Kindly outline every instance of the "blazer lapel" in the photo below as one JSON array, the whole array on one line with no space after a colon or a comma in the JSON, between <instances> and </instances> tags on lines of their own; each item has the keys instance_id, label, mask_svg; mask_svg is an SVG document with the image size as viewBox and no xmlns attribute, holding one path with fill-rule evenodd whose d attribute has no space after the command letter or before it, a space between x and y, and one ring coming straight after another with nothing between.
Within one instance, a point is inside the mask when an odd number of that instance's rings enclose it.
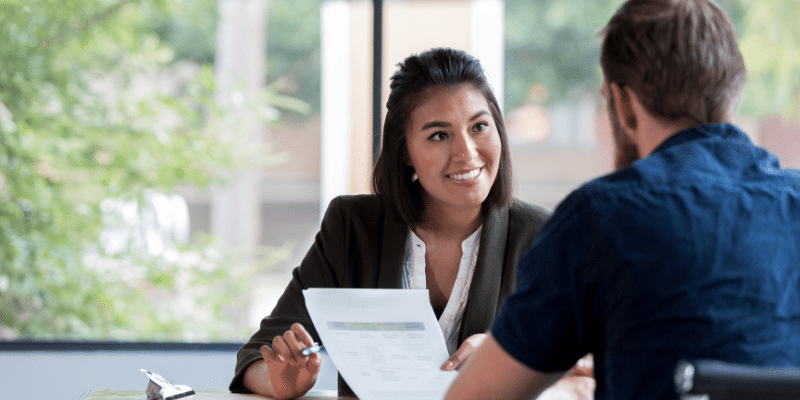
<instances>
[{"instance_id":1,"label":"blazer lapel","mask_svg":"<svg viewBox=\"0 0 800 400\"><path fill-rule=\"evenodd\" d=\"M402 280L403 266L408 228L403 224L397 222L393 217L390 212L386 212L384 216L383 233L379 270L377 280L376 288L401 288Z\"/></svg>"},{"instance_id":2,"label":"blazer lapel","mask_svg":"<svg viewBox=\"0 0 800 400\"><path fill-rule=\"evenodd\" d=\"M503 269L507 244L508 230L508 210L506 206L501 208L492 208L487 215L481 235L479 252L464 313L460 335L459 342L476 333L485 333L495 316L499 301Z\"/></svg>"}]
</instances>

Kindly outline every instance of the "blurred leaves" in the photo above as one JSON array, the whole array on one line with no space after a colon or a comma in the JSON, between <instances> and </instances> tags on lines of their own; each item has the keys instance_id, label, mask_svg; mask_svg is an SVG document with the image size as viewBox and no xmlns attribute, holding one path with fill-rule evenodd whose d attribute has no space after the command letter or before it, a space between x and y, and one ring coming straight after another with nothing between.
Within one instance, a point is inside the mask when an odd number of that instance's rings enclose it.
<instances>
[{"instance_id":1,"label":"blurred leaves","mask_svg":"<svg viewBox=\"0 0 800 400\"><path fill-rule=\"evenodd\" d=\"M324 0L269 0L267 28L267 67L268 81L282 80L282 86L279 92L304 101L310 105L311 112L319 112L320 106L321 69L320 30L320 8ZM301 114L290 114L289 117L296 117Z\"/></svg>"},{"instance_id":2,"label":"blurred leaves","mask_svg":"<svg viewBox=\"0 0 800 400\"><path fill-rule=\"evenodd\" d=\"M586 2L567 2L556 0L505 0L506 14L506 69L505 80L506 108L511 110L527 102L552 104L574 99L586 93L594 93L598 90L601 79L599 64L599 39L597 34L624 0L610 0ZM794 26L800 18L800 3L796 0L717 0L718 4L729 14L736 27L748 70L748 77L742 101L741 113L752 116L763 116L778 113L785 115L800 115L800 30ZM528 95L536 84L543 85L547 90L547 97L532 99Z\"/></svg>"},{"instance_id":3,"label":"blurred leaves","mask_svg":"<svg viewBox=\"0 0 800 400\"><path fill-rule=\"evenodd\" d=\"M742 113L761 115L776 113L800 117L800 29L795 25L800 18L800 2L793 0L736 0L737 5L746 10L739 24L740 43L748 70L748 78L743 98Z\"/></svg>"},{"instance_id":4,"label":"blurred leaves","mask_svg":"<svg viewBox=\"0 0 800 400\"><path fill-rule=\"evenodd\" d=\"M282 94L301 101L303 105L298 108L290 105L287 109L295 112L286 113L285 118L302 118L309 113L320 112L320 7L324 0L268 0L267 33L267 82L274 82L272 94ZM169 2L173 8L182 3L192 6L181 8L181 12L159 13L148 19L148 24L164 43L175 50L175 58L203 62L213 61L216 46L217 0L174 0Z\"/></svg>"},{"instance_id":5,"label":"blurred leaves","mask_svg":"<svg viewBox=\"0 0 800 400\"><path fill-rule=\"evenodd\" d=\"M234 154L237 139L221 141L218 129L230 117L215 107L212 65L175 59L176 50L166 44L150 27L156 15L176 26L188 26L192 17L206 28L215 24L213 15L192 15L193 3L185 1L147 0L70 0L49 3L42 0L0 5L0 174L0 338L180 340L215 340L244 337L246 326L239 318L253 270L265 265L243 265L237 255L220 251L212 238L202 238L190 244L175 244L160 255L150 255L132 240L121 254L108 254L98 241L109 213L99 205L107 198L142 202L146 190L169 193L184 185L205 186L222 183L227 171L253 159ZM302 106L265 89L260 106L266 110L278 105ZM257 148L252 154L273 163L280 160ZM278 113L261 112L262 119L274 121ZM265 250L275 258L285 253L283 249ZM178 48L182 56L192 51ZM189 34L176 42L191 40ZM195 59L208 61L207 55Z\"/></svg>"},{"instance_id":6,"label":"blurred leaves","mask_svg":"<svg viewBox=\"0 0 800 400\"><path fill-rule=\"evenodd\" d=\"M505 108L510 110L530 101L540 101L551 104L575 98L596 89L600 81L598 31L607 21L623 0L613 0L582 2L568 2L557 0L505 0L506 17L505 26L506 43L505 62ZM538 83L547 89L547 97L534 100L529 98L530 88Z\"/></svg>"}]
</instances>

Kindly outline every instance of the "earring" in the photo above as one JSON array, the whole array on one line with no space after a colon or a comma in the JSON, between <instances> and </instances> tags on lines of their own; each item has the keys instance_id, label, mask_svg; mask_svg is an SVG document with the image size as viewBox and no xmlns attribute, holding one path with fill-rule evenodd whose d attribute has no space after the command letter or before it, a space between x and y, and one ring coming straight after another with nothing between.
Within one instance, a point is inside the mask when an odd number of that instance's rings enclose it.
<instances>
[{"instance_id":1,"label":"earring","mask_svg":"<svg viewBox=\"0 0 800 400\"><path fill-rule=\"evenodd\" d=\"M412 182L416 182L418 179L418 177L415 171L412 175L411 180Z\"/></svg>"}]
</instances>

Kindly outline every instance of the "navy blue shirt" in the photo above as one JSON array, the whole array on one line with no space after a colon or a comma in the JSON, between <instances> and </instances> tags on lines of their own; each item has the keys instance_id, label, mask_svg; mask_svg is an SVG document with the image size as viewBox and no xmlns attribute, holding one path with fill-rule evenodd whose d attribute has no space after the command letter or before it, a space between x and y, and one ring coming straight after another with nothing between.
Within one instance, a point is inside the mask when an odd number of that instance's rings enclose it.
<instances>
[{"instance_id":1,"label":"navy blue shirt","mask_svg":"<svg viewBox=\"0 0 800 400\"><path fill-rule=\"evenodd\" d=\"M546 372L565 371L587 352L595 354L596 399L676 399L671 376L679 359L708 358L740 363L781 366L800 365L800 172L780 168L776 156L752 144L746 135L732 124L708 124L680 132L662 143L651 155L628 168L589 182L568 196L557 208L519 264L517 292L507 298L491 330L500 345L516 359L534 369Z\"/></svg>"}]
</instances>

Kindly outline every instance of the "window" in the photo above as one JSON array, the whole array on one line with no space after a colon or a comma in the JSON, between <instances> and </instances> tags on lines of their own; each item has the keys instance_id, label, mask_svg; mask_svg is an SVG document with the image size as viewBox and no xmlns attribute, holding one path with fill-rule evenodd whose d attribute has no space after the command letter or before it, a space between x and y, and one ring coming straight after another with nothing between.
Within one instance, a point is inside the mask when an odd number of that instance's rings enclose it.
<instances>
[{"instance_id":1,"label":"window","mask_svg":"<svg viewBox=\"0 0 800 400\"><path fill-rule=\"evenodd\" d=\"M275 302L312 241L328 198L335 194L368 192L371 148L371 1L305 0L167 2L94 0L80 3L1 5L0 28L9 39L0 43L0 313L0 340L245 341ZM393 0L384 5L383 93L386 97L388 78L405 55L436 46L460 47L481 59L503 100L510 138L518 198L552 207L580 183L611 170L611 142L600 97L597 32L622 1L573 2L553 0ZM792 27L799 14L796 0L770 1L720 0L736 23L750 73L740 121L755 141L780 155L784 165L800 167L800 137L797 119L800 83L800 32Z\"/></svg>"}]
</instances>

